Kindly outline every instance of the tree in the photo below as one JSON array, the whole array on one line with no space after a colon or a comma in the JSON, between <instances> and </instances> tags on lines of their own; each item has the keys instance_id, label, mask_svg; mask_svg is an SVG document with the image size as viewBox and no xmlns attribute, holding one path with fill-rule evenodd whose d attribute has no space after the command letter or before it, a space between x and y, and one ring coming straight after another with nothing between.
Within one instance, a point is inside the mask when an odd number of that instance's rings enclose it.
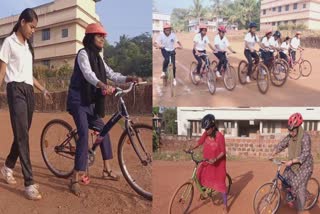
<instances>
[{"instance_id":1,"label":"tree","mask_svg":"<svg viewBox=\"0 0 320 214\"><path fill-rule=\"evenodd\" d=\"M187 9L178 8L174 8L171 15L171 22L175 31L186 31L188 27L189 10Z\"/></svg>"},{"instance_id":2,"label":"tree","mask_svg":"<svg viewBox=\"0 0 320 214\"><path fill-rule=\"evenodd\" d=\"M203 18L206 14L207 16L207 9L203 7L203 0L193 0L193 5L190 9L190 16L197 19Z\"/></svg>"}]
</instances>

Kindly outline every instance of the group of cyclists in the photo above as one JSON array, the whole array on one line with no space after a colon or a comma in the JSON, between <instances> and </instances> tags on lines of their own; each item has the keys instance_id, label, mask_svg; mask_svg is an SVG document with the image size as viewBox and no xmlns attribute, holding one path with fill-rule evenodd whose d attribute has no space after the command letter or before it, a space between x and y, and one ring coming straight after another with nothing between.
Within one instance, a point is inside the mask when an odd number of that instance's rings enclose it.
<instances>
[{"instance_id":1,"label":"group of cyclists","mask_svg":"<svg viewBox=\"0 0 320 214\"><path fill-rule=\"evenodd\" d=\"M282 40L280 31L276 31L268 30L263 37L261 41L256 33L257 29L257 25L255 22L251 22L248 26L249 30L244 39L245 42L244 47L244 54L248 62L248 71L246 81L247 83L251 82L250 77L253 71L253 64L259 62L259 55L255 49L257 43L260 47L259 52L265 65L268 66L273 58L275 52L279 52L280 58L285 60L288 62L290 54L294 63L296 56L296 50L303 50L300 43L301 31L296 32L293 38L287 36ZM200 75L201 70L205 57L207 46L213 51L214 55L218 58L219 62L216 68L216 75L219 79L221 76L221 69L223 65L226 66L227 59L226 55L228 48L232 53L236 53L232 48L226 36L225 35L227 31L225 26L218 26L218 33L215 37L212 44L207 34L209 28L204 24L199 24L199 32L194 36L193 43L194 43L192 52L198 64L197 65L196 74ZM169 58L172 55L172 60L174 75L174 85L176 85L175 44L178 43L178 49L182 49L182 45L173 31L170 24L166 23L163 27L163 31L155 42L154 46L160 49L164 58L162 70L161 79L165 76L168 68Z\"/></svg>"}]
</instances>

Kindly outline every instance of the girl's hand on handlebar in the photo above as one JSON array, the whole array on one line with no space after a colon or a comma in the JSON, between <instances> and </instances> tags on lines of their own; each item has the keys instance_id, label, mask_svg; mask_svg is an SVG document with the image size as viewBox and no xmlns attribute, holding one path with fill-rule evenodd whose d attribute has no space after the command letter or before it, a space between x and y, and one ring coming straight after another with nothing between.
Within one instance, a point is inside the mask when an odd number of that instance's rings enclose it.
<instances>
[{"instance_id":1,"label":"girl's hand on handlebar","mask_svg":"<svg viewBox=\"0 0 320 214\"><path fill-rule=\"evenodd\" d=\"M216 162L216 158L212 158L214 159L209 159L207 162L210 164L214 164Z\"/></svg>"},{"instance_id":2,"label":"girl's hand on handlebar","mask_svg":"<svg viewBox=\"0 0 320 214\"><path fill-rule=\"evenodd\" d=\"M293 163L293 162L294 161L290 160L285 163L286 167L290 167Z\"/></svg>"},{"instance_id":3,"label":"girl's hand on handlebar","mask_svg":"<svg viewBox=\"0 0 320 214\"><path fill-rule=\"evenodd\" d=\"M126 77L126 83L132 82L139 83L140 82L139 78L135 77L128 77L130 76Z\"/></svg>"}]
</instances>

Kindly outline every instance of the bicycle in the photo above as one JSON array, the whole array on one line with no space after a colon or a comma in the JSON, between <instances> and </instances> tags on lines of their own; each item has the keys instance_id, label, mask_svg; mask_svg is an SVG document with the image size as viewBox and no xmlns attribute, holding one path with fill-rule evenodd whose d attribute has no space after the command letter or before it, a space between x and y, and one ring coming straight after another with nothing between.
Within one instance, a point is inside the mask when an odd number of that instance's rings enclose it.
<instances>
[{"instance_id":1,"label":"bicycle","mask_svg":"<svg viewBox=\"0 0 320 214\"><path fill-rule=\"evenodd\" d=\"M224 64L223 64L220 72L221 72L224 85L227 90L232 91L236 86L237 81L236 72L234 67L230 65L228 58L228 55L230 54L226 54L226 59L227 59ZM216 60L213 60L211 63L212 67L216 69L212 69L215 70L216 70L218 63ZM226 67L226 69L223 68Z\"/></svg>"},{"instance_id":2,"label":"bicycle","mask_svg":"<svg viewBox=\"0 0 320 214\"><path fill-rule=\"evenodd\" d=\"M202 79L203 80L206 81L209 91L212 95L215 93L216 89L216 77L211 67L210 66L210 61L208 57L208 54L202 53L198 55L201 56L205 56L205 63L203 67L201 69L200 74L197 74L197 62L193 61L190 66L190 76L191 80L194 85L198 85ZM196 79L196 77L199 77L199 79Z\"/></svg>"},{"instance_id":3,"label":"bicycle","mask_svg":"<svg viewBox=\"0 0 320 214\"><path fill-rule=\"evenodd\" d=\"M118 109L104 126L102 131L95 127L88 127L93 130L92 137L92 145L88 152L88 161L87 172L93 164L95 160L95 151L107 133L123 118L125 120L123 132L119 139L117 155L119 164L121 171L127 182L135 192L147 199L152 200L151 184L152 178L152 146L151 142L152 138L153 130L152 126L142 123L135 123L131 120L126 108L123 96L127 94L139 85L145 83L131 83L128 89L124 90L117 87L115 97L119 97L119 104ZM60 178L67 178L71 176L73 172L74 161L76 146L76 142L78 138L77 130L72 128L65 120L55 119L48 122L42 131L40 144L41 148L41 153L45 163L49 170L56 176ZM94 135L96 138L94 142Z\"/></svg>"},{"instance_id":4,"label":"bicycle","mask_svg":"<svg viewBox=\"0 0 320 214\"><path fill-rule=\"evenodd\" d=\"M269 72L268 68L264 65L264 63L257 59L254 59L254 64L252 70L253 71L250 77L252 79L257 81L257 85L259 90L262 94L266 94L269 88ZM248 64L246 60L241 60L239 63L238 68L238 72L239 82L242 84L246 84L246 78L248 74ZM259 52L258 53L259 58L260 60L261 56Z\"/></svg>"},{"instance_id":5,"label":"bicycle","mask_svg":"<svg viewBox=\"0 0 320 214\"><path fill-rule=\"evenodd\" d=\"M288 61L289 69L290 67L293 71L298 72L295 70L297 65L298 67L299 65L299 72L303 77L307 77L311 74L312 70L312 66L311 64L308 60L304 60L303 57L303 50L300 50L300 54L299 59L294 62L292 56L291 51L290 50L289 59L289 63ZM297 79L301 77L299 75L299 77Z\"/></svg>"},{"instance_id":6,"label":"bicycle","mask_svg":"<svg viewBox=\"0 0 320 214\"><path fill-rule=\"evenodd\" d=\"M196 173L200 163L209 161L207 160L195 160L193 151L183 151L191 155L191 159L194 161L195 165L192 175L191 179L183 184L179 187L177 188L172 197L169 206L169 214L172 214L187 213L192 203L193 198L194 194L194 185L199 190L200 194L200 199L204 200L210 197L212 198L214 195L215 190L209 189L201 185L197 177ZM227 172L226 178L227 190L227 194L229 194L232 183L232 180L229 174ZM174 205L178 205L178 209L175 209ZM186 205L184 208L182 206Z\"/></svg>"},{"instance_id":7,"label":"bicycle","mask_svg":"<svg viewBox=\"0 0 320 214\"><path fill-rule=\"evenodd\" d=\"M280 174L281 166L286 162L273 159L269 159L274 162L278 167L275 178L270 182L268 182L259 187L255 194L253 201L253 209L256 214L269 213L273 213L272 214L276 213L280 205L281 196L279 186L280 186L278 180L280 180L282 185L282 189L284 188L287 194L286 197L286 203L292 206L295 199L291 191L291 187L288 183L286 179ZM306 204L304 209L309 210L315 205L318 199L319 195L319 182L314 178L310 178L308 182L307 189ZM292 168L287 168L290 170ZM260 195L261 192L261 197Z\"/></svg>"}]
</instances>

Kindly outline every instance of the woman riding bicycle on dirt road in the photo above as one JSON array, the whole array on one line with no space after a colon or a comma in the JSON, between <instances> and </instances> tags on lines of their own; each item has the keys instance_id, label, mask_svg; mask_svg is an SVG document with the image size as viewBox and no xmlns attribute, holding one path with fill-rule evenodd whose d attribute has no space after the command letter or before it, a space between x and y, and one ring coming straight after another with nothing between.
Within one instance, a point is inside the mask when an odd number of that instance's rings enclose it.
<instances>
[{"instance_id":1,"label":"woman riding bicycle on dirt road","mask_svg":"<svg viewBox=\"0 0 320 214\"><path fill-rule=\"evenodd\" d=\"M216 73L217 77L221 77L221 70L223 64L225 70L226 68L227 63L226 65L227 58L226 54L227 48L233 53L237 53L230 47L229 42L225 35L226 31L226 30L225 26L219 26L218 29L218 33L215 37L214 42L215 50L214 54L219 60L219 62L217 66L217 70Z\"/></svg>"},{"instance_id":2,"label":"woman riding bicycle on dirt road","mask_svg":"<svg viewBox=\"0 0 320 214\"><path fill-rule=\"evenodd\" d=\"M168 69L170 54L171 58L173 67L173 77L174 75L173 85L176 86L176 76L175 51L175 44L176 42L179 46L176 48L182 49L182 45L175 34L175 33L172 32L172 28L170 24L166 23L165 23L163 27L163 31L157 39L154 45L157 48L161 49L161 52L164 58L162 71L161 78L164 78Z\"/></svg>"},{"instance_id":3,"label":"woman riding bicycle on dirt road","mask_svg":"<svg viewBox=\"0 0 320 214\"><path fill-rule=\"evenodd\" d=\"M289 168L286 168L283 174L285 179L287 180L292 187L291 191L294 195L296 204L296 208L298 209L299 213L303 212L305 204L307 184L312 174L313 170L313 158L311 152L311 139L309 135L304 130L302 126L303 120L301 113L296 113L291 115L288 121L288 126L289 134L276 146L271 158L285 149L288 148L289 157L289 161L287 161L286 166Z\"/></svg>"},{"instance_id":4,"label":"woman riding bicycle on dirt road","mask_svg":"<svg viewBox=\"0 0 320 214\"><path fill-rule=\"evenodd\" d=\"M227 214L227 197L226 174L226 152L225 141L224 137L218 130L215 124L215 117L211 114L207 114L201 121L202 125L202 129L205 129L205 131L199 140L196 146L189 149L189 151L197 148L203 144L203 159L207 159L209 162L203 162L199 167L197 175L202 186L204 186L210 189L210 188L222 193L223 203L224 203L223 212Z\"/></svg>"},{"instance_id":5,"label":"woman riding bicycle on dirt road","mask_svg":"<svg viewBox=\"0 0 320 214\"><path fill-rule=\"evenodd\" d=\"M79 51L75 60L74 70L70 82L67 101L67 110L72 116L77 127L78 137L76 144L76 150L74 172L69 187L71 192L80 197L80 186L79 182L81 181L85 184L89 184L89 178L86 174L88 163L88 129L100 130L104 127L104 123L102 119L105 115L105 95L110 95L114 93L114 88L106 85L107 79L117 83L121 83L139 81L134 77L127 77L123 76L119 73L115 73L104 61L100 55L101 50L104 46L105 38L107 34L103 27L98 22L87 26L83 42L84 48ZM102 141L100 145L104 166L102 173L102 178L110 180L119 180L119 176L112 172L108 160L113 159L111 144L109 134L107 134Z\"/></svg>"},{"instance_id":6,"label":"woman riding bicycle on dirt road","mask_svg":"<svg viewBox=\"0 0 320 214\"><path fill-rule=\"evenodd\" d=\"M200 75L200 71L202 66L202 60L204 61L206 60L206 56L200 56L201 53L206 53L206 48L207 44L210 48L210 49L214 51L214 48L210 43L208 36L206 35L207 33L207 25L203 24L200 24L199 27L199 33L196 34L193 40L194 44L193 50L193 54L198 63L197 66L197 74Z\"/></svg>"},{"instance_id":7,"label":"woman riding bicycle on dirt road","mask_svg":"<svg viewBox=\"0 0 320 214\"><path fill-rule=\"evenodd\" d=\"M245 49L244 53L246 58L248 61L248 66L247 81L248 83L251 82L250 77L253 71L252 72L253 64L253 59L257 62L259 61L259 57L255 50L255 44L258 43L259 45L259 39L257 35L256 36L257 25L255 22L251 22L249 25L249 31L246 35L244 40L245 42Z\"/></svg>"}]
</instances>

